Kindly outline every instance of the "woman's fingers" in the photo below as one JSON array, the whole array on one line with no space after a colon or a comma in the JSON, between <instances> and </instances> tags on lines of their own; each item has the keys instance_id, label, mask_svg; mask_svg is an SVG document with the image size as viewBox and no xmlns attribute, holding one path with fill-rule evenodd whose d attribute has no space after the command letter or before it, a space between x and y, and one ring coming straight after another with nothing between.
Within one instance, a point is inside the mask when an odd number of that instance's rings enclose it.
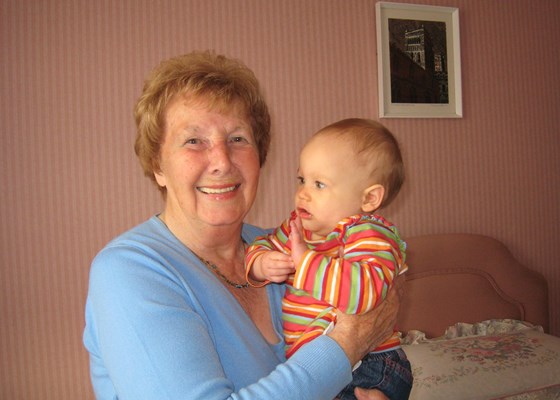
<instances>
[{"instance_id":1,"label":"woman's fingers","mask_svg":"<svg viewBox=\"0 0 560 400\"><path fill-rule=\"evenodd\" d=\"M386 396L380 391L376 389L370 389L356 388L354 393L355 393L356 398L359 400L391 400Z\"/></svg>"}]
</instances>

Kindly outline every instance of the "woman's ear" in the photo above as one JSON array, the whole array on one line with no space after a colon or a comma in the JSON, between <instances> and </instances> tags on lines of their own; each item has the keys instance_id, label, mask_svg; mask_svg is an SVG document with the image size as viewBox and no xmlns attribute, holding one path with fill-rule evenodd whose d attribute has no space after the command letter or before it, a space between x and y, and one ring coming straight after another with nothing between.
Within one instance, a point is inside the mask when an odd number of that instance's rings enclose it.
<instances>
[{"instance_id":1,"label":"woman's ear","mask_svg":"<svg viewBox=\"0 0 560 400\"><path fill-rule=\"evenodd\" d=\"M362 210L369 213L373 212L378 209L381 205L383 201L385 189L381 184L376 184L371 186L364 190L362 198Z\"/></svg>"},{"instance_id":2,"label":"woman's ear","mask_svg":"<svg viewBox=\"0 0 560 400\"><path fill-rule=\"evenodd\" d=\"M154 171L154 176L157 183L160 187L165 187L166 185L166 181L165 176L161 171L155 172Z\"/></svg>"}]
</instances>

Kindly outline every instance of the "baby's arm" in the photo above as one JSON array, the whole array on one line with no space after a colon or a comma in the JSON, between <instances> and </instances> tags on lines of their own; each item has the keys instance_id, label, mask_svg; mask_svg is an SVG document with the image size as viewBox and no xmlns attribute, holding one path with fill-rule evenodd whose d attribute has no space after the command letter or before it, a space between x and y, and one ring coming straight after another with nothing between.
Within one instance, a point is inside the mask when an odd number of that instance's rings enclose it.
<instances>
[{"instance_id":1,"label":"baby's arm","mask_svg":"<svg viewBox=\"0 0 560 400\"><path fill-rule=\"evenodd\" d=\"M290 256L281 252L272 250L264 252L255 258L252 267L249 271L248 276L251 280L262 282L265 281L278 283L283 282L287 279L289 275L295 271L294 264Z\"/></svg>"},{"instance_id":2,"label":"baby's arm","mask_svg":"<svg viewBox=\"0 0 560 400\"><path fill-rule=\"evenodd\" d=\"M289 219L267 236L263 236L256 239L247 250L246 259L247 281L256 286L261 286L267 283L272 282L278 283L283 282L296 270L290 254L290 249L287 242L290 235L289 228Z\"/></svg>"}]
</instances>

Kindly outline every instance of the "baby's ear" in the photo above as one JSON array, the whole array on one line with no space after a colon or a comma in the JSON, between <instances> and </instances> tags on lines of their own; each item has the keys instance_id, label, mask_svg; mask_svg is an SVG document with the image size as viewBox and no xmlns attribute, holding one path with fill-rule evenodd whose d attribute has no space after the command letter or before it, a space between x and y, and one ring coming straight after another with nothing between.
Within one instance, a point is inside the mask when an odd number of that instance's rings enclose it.
<instances>
[{"instance_id":1,"label":"baby's ear","mask_svg":"<svg viewBox=\"0 0 560 400\"><path fill-rule=\"evenodd\" d=\"M365 189L363 193L362 200L362 211L371 213L380 208L383 201L385 190L383 186L379 184L375 184Z\"/></svg>"}]
</instances>

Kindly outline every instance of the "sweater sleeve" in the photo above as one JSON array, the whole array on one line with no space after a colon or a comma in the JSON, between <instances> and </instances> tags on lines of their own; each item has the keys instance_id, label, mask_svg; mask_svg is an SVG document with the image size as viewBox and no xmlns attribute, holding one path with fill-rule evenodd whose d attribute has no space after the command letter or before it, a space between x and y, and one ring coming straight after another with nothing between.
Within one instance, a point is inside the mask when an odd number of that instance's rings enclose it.
<instances>
[{"instance_id":1,"label":"sweater sleeve","mask_svg":"<svg viewBox=\"0 0 560 400\"><path fill-rule=\"evenodd\" d=\"M216 310L216 316L200 312L199 295L220 296L209 288L206 292L189 292L188 286L170 269L159 268L150 254L129 249L111 249L98 256L92 265L86 313L86 332L83 339L90 353L91 374L97 399L147 400L204 399L211 400L234 399L331 399L351 380L351 368L343 350L331 339L326 337L314 342L303 351L284 363L263 358L262 354L270 350L244 331L246 324L237 322L235 308L223 303L224 310ZM239 374L240 380L236 381L226 373L228 362L219 346L228 338L232 338L226 347L232 347L240 364L248 369ZM243 358L250 359L250 363L243 364ZM261 369L271 369L261 376ZM249 381L240 384L241 378ZM231 330L225 332L217 327Z\"/></svg>"},{"instance_id":2,"label":"sweater sleeve","mask_svg":"<svg viewBox=\"0 0 560 400\"><path fill-rule=\"evenodd\" d=\"M393 279L398 275L404 262L404 254L400 253L399 244L400 238L388 227L373 223L361 223L348 227L343 233L343 239L336 238L314 250L307 250L295 274L293 286L297 289L302 289L309 293L313 298L323 301L349 314L359 314L369 311L379 304L386 296L393 283ZM333 247L338 249L333 252Z\"/></svg>"}]
</instances>

